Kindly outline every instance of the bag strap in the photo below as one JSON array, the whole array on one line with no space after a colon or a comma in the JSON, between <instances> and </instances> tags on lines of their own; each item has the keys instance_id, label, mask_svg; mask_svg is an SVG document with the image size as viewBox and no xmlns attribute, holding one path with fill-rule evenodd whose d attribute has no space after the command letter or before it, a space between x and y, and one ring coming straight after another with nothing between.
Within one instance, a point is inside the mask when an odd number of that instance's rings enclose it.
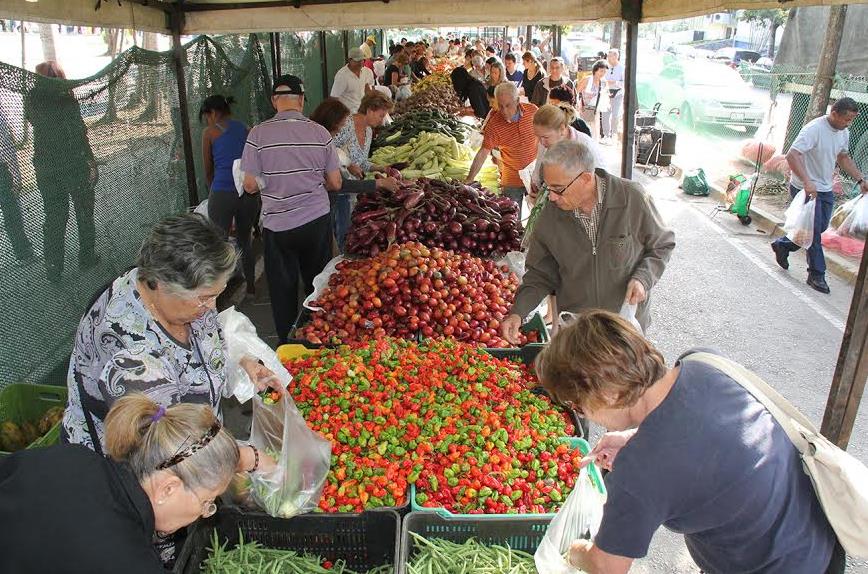
<instances>
[{"instance_id":1,"label":"bag strap","mask_svg":"<svg viewBox=\"0 0 868 574\"><path fill-rule=\"evenodd\" d=\"M782 396L757 375L734 361L715 354L704 352L696 352L684 357L681 361L692 361L706 364L724 373L740 385L765 407L781 426L800 453L805 453L811 451L812 447L800 428L815 436L819 434L814 424Z\"/></svg>"}]
</instances>

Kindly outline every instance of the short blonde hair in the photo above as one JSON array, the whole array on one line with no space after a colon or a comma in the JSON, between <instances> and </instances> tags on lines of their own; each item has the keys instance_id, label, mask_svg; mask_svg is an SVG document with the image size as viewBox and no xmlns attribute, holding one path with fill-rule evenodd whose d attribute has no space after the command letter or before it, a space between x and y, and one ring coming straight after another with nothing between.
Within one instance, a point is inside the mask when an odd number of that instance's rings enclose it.
<instances>
[{"instance_id":1,"label":"short blonde hair","mask_svg":"<svg viewBox=\"0 0 868 574\"><path fill-rule=\"evenodd\" d=\"M358 113L363 114L367 113L368 110L373 111L386 110L387 112L392 110L394 104L390 98L378 90L372 90L363 97L359 106Z\"/></svg>"},{"instance_id":2,"label":"short blonde hair","mask_svg":"<svg viewBox=\"0 0 868 574\"><path fill-rule=\"evenodd\" d=\"M576 116L574 108L568 104L564 105L559 105L547 104L540 107L535 113L533 119L533 125L555 131L559 131L572 124Z\"/></svg>"},{"instance_id":3,"label":"short blonde hair","mask_svg":"<svg viewBox=\"0 0 868 574\"><path fill-rule=\"evenodd\" d=\"M601 310L590 310L578 314L574 322L559 332L545 349L537 357L536 370L542 384L556 401L572 403L582 410L592 410L602 408L627 408L634 405L649 388L667 373L664 356L626 321L616 314Z\"/></svg>"}]
</instances>

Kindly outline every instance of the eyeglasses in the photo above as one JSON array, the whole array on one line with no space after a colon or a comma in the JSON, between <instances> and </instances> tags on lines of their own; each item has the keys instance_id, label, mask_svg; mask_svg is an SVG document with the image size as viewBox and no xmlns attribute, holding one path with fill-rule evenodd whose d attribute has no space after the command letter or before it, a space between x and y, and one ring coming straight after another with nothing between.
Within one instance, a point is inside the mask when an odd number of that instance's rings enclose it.
<instances>
[{"instance_id":1,"label":"eyeglasses","mask_svg":"<svg viewBox=\"0 0 868 574\"><path fill-rule=\"evenodd\" d=\"M562 196L569 187L580 177L587 172L586 171L582 171L575 177L565 186L551 186L544 183L544 187L551 193L557 195Z\"/></svg>"},{"instance_id":2,"label":"eyeglasses","mask_svg":"<svg viewBox=\"0 0 868 574\"><path fill-rule=\"evenodd\" d=\"M186 299L191 302L196 301L198 308L206 308L210 306L215 305L218 298L225 288L225 285L223 290L222 288L217 294L211 295L200 295L191 294L184 297Z\"/></svg>"},{"instance_id":3,"label":"eyeglasses","mask_svg":"<svg viewBox=\"0 0 868 574\"><path fill-rule=\"evenodd\" d=\"M560 403L575 413L578 417L587 418L582 408L577 405L574 401L568 400L561 400Z\"/></svg>"}]
</instances>

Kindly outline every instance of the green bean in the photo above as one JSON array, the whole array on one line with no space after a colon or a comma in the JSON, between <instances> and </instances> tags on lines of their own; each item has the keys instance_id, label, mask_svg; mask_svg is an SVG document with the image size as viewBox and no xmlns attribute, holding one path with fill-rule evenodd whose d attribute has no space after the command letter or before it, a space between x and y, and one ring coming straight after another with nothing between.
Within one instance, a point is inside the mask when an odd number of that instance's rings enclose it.
<instances>
[{"instance_id":1,"label":"green bean","mask_svg":"<svg viewBox=\"0 0 868 574\"><path fill-rule=\"evenodd\" d=\"M236 574L240 573L279 574L361 574L347 567L346 562L342 559L336 560L330 569L323 568L323 558L310 554L300 554L291 550L267 548L255 541L245 542L243 534L239 531L239 543L232 549L228 550L229 542L220 543L216 530L212 533L210 554L202 564L201 569L205 574ZM383 565L370 570L363 574L394 574L393 565Z\"/></svg>"},{"instance_id":2,"label":"green bean","mask_svg":"<svg viewBox=\"0 0 868 574\"><path fill-rule=\"evenodd\" d=\"M416 551L407 566L408 574L537 574L532 554L505 546L493 544L484 544L473 538L469 539L462 544L439 538L428 539L411 532Z\"/></svg>"}]
</instances>

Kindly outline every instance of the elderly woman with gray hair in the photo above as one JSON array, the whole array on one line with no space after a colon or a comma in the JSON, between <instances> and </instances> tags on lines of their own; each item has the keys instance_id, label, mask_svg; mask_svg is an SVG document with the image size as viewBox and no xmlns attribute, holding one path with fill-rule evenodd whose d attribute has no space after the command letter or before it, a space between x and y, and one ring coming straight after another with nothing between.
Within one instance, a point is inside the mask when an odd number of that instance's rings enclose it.
<instances>
[{"instance_id":1,"label":"elderly woman with gray hair","mask_svg":"<svg viewBox=\"0 0 868 574\"><path fill-rule=\"evenodd\" d=\"M105 452L105 421L110 408L119 398L135 392L143 393L165 408L180 403L207 405L220 417L220 399L229 395L227 382L228 362L224 337L216 311L216 301L236 267L238 255L221 230L200 215L185 214L166 218L154 227L140 248L136 267L115 280L96 300L82 318L76 335L68 373L69 399L62 425L62 441L84 445L98 453ZM273 373L247 354L238 361L255 385L262 390ZM274 462L251 446L241 447L238 471L251 471Z\"/></svg>"}]
</instances>

